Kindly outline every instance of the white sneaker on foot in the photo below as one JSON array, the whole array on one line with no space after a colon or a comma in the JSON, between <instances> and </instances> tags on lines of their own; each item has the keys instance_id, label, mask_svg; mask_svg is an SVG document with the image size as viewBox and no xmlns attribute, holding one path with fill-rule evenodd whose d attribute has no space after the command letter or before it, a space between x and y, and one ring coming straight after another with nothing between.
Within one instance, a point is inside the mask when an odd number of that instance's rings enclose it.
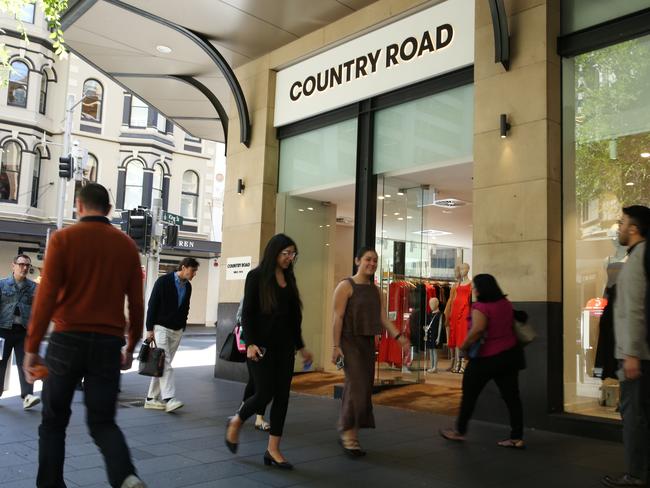
<instances>
[{"instance_id":1,"label":"white sneaker on foot","mask_svg":"<svg viewBox=\"0 0 650 488\"><path fill-rule=\"evenodd\" d=\"M184 406L184 403L174 398L170 398L165 404L165 411L168 413L172 412L181 408Z\"/></svg>"},{"instance_id":2,"label":"white sneaker on foot","mask_svg":"<svg viewBox=\"0 0 650 488\"><path fill-rule=\"evenodd\" d=\"M137 476L133 475L129 475L123 482L121 486L121 488L146 488L146 486L143 481L138 478Z\"/></svg>"},{"instance_id":3,"label":"white sneaker on foot","mask_svg":"<svg viewBox=\"0 0 650 488\"><path fill-rule=\"evenodd\" d=\"M27 394L23 400L23 406L24 410L27 410L40 403L41 399L40 398L30 394Z\"/></svg>"},{"instance_id":4,"label":"white sneaker on foot","mask_svg":"<svg viewBox=\"0 0 650 488\"><path fill-rule=\"evenodd\" d=\"M157 399L146 399L145 401L144 408L146 409L165 410L166 406L165 402L162 401Z\"/></svg>"}]
</instances>

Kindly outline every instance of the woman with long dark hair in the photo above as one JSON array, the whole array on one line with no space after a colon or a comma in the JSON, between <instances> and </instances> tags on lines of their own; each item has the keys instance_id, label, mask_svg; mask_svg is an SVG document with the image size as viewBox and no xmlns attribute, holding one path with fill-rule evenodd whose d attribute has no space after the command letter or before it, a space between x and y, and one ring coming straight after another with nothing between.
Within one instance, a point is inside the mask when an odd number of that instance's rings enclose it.
<instances>
[{"instance_id":1,"label":"woman with long dark hair","mask_svg":"<svg viewBox=\"0 0 650 488\"><path fill-rule=\"evenodd\" d=\"M519 371L525 367L522 347L518 345L514 329L514 313L512 305L500 288L495 278L488 274L479 274L473 278L473 291L476 301L472 304L471 327L461 348L465 353L472 347L472 356L463 376L461 406L455 429L440 430L440 434L447 440L461 441L465 440L468 424L481 391L490 380L494 380L509 411L511 430L510 437L497 443L502 447L522 449L526 446L523 440L523 410L519 393L518 378Z\"/></svg>"},{"instance_id":2,"label":"woman with long dark hair","mask_svg":"<svg viewBox=\"0 0 650 488\"><path fill-rule=\"evenodd\" d=\"M304 362L311 362L313 356L305 347L301 336L302 306L293 268L298 252L295 242L285 234L277 234L268 242L261 262L258 267L250 271L246 279L242 317L247 348L247 361L256 392L242 404L237 414L229 419L226 430L225 443L231 452L236 453L240 429L245 421L273 400L270 412L270 433L267 450L264 455L264 464L286 469L294 468L280 452L280 442L286 417L296 351L300 351Z\"/></svg>"},{"instance_id":3,"label":"woman with long dark hair","mask_svg":"<svg viewBox=\"0 0 650 488\"><path fill-rule=\"evenodd\" d=\"M410 343L387 318L383 310L380 291L373 281L378 262L378 255L372 247L363 247L356 254L355 263L358 268L356 274L339 283L334 292L333 335L334 342L332 362L339 365L344 364L345 379L339 423L340 441L345 453L353 458L365 455L359 443L358 436L359 428L375 428L372 401L372 391L375 367L375 336L382 332L382 325L407 350Z\"/></svg>"}]
</instances>

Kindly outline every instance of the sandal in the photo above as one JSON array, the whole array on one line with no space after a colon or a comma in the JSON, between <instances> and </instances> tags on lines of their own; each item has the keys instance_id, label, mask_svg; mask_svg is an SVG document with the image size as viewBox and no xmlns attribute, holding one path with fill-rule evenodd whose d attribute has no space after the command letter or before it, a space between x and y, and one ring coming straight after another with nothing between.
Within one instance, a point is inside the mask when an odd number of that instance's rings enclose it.
<instances>
[{"instance_id":1,"label":"sandal","mask_svg":"<svg viewBox=\"0 0 650 488\"><path fill-rule=\"evenodd\" d=\"M338 444L342 447L344 452L350 457L355 458L366 456L366 452L362 450L359 441L356 439L347 439L339 438Z\"/></svg>"},{"instance_id":2,"label":"sandal","mask_svg":"<svg viewBox=\"0 0 650 488\"><path fill-rule=\"evenodd\" d=\"M465 441L465 436L461 434L457 431L454 429L442 429L438 431L442 437L447 440L460 442Z\"/></svg>"},{"instance_id":3,"label":"sandal","mask_svg":"<svg viewBox=\"0 0 650 488\"><path fill-rule=\"evenodd\" d=\"M515 449L524 449L527 447L522 439L507 439L498 442L497 445L501 447Z\"/></svg>"},{"instance_id":4,"label":"sandal","mask_svg":"<svg viewBox=\"0 0 650 488\"><path fill-rule=\"evenodd\" d=\"M264 420L263 421L259 423L255 423L254 428L257 430L261 431L266 432L270 431L270 424Z\"/></svg>"}]
</instances>

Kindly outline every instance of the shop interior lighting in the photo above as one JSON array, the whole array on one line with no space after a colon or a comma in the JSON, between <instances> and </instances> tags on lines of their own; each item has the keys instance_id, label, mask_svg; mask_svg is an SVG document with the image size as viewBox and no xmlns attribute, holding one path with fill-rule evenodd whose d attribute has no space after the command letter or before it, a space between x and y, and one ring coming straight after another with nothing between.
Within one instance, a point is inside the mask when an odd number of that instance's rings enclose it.
<instances>
[{"instance_id":1,"label":"shop interior lighting","mask_svg":"<svg viewBox=\"0 0 650 488\"><path fill-rule=\"evenodd\" d=\"M381 196L378 196L378 200L384 200L384 196L383 195L379 195Z\"/></svg>"},{"instance_id":2,"label":"shop interior lighting","mask_svg":"<svg viewBox=\"0 0 650 488\"><path fill-rule=\"evenodd\" d=\"M453 234L450 232L435 229L427 229L423 230L419 230L412 233L416 234L429 237L437 237L449 235Z\"/></svg>"},{"instance_id":3,"label":"shop interior lighting","mask_svg":"<svg viewBox=\"0 0 650 488\"><path fill-rule=\"evenodd\" d=\"M639 155L643 158L650 158L650 152L643 152Z\"/></svg>"},{"instance_id":4,"label":"shop interior lighting","mask_svg":"<svg viewBox=\"0 0 650 488\"><path fill-rule=\"evenodd\" d=\"M503 140L504 139L506 138L511 128L511 126L507 119L507 114L500 114L500 136Z\"/></svg>"},{"instance_id":5,"label":"shop interior lighting","mask_svg":"<svg viewBox=\"0 0 650 488\"><path fill-rule=\"evenodd\" d=\"M300 212L304 212L304 209L300 208L297 210Z\"/></svg>"},{"instance_id":6,"label":"shop interior lighting","mask_svg":"<svg viewBox=\"0 0 650 488\"><path fill-rule=\"evenodd\" d=\"M386 197L384 198L391 198L391 196L392 195L388 194L383 195Z\"/></svg>"},{"instance_id":7,"label":"shop interior lighting","mask_svg":"<svg viewBox=\"0 0 650 488\"><path fill-rule=\"evenodd\" d=\"M315 209L312 207L307 207L307 210L312 211Z\"/></svg>"},{"instance_id":8,"label":"shop interior lighting","mask_svg":"<svg viewBox=\"0 0 650 488\"><path fill-rule=\"evenodd\" d=\"M634 186L634 183L632 182L628 182L627 181L626 186Z\"/></svg>"},{"instance_id":9,"label":"shop interior lighting","mask_svg":"<svg viewBox=\"0 0 650 488\"><path fill-rule=\"evenodd\" d=\"M397 195L400 196L404 196L406 190L404 189L400 189L397 191Z\"/></svg>"},{"instance_id":10,"label":"shop interior lighting","mask_svg":"<svg viewBox=\"0 0 650 488\"><path fill-rule=\"evenodd\" d=\"M244 180L241 178L240 177L237 181L237 192L240 196L241 195L244 193L245 187Z\"/></svg>"},{"instance_id":11,"label":"shop interior lighting","mask_svg":"<svg viewBox=\"0 0 650 488\"><path fill-rule=\"evenodd\" d=\"M401 214L399 212L395 212L394 214L395 216L399 216Z\"/></svg>"},{"instance_id":12,"label":"shop interior lighting","mask_svg":"<svg viewBox=\"0 0 650 488\"><path fill-rule=\"evenodd\" d=\"M172 51L173 50L169 47L165 45L157 45L156 48L156 50L162 54L170 54Z\"/></svg>"}]
</instances>

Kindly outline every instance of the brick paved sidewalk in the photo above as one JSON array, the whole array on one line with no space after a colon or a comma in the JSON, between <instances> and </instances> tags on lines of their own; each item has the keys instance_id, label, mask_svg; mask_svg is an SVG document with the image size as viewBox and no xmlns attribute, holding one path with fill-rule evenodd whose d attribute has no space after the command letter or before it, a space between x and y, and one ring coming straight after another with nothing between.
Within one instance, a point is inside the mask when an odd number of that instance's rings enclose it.
<instances>
[{"instance_id":1,"label":"brick paved sidewalk","mask_svg":"<svg viewBox=\"0 0 650 488\"><path fill-rule=\"evenodd\" d=\"M377 430L362 432L361 441L369 456L359 460L350 460L341 453L334 428L338 411L338 402L332 399L292 394L283 446L285 455L297 468L291 473L263 466L262 459L266 444L266 435L253 429L250 422L242 432L239 454L233 457L223 444L225 418L233 413L240 403L243 384L213 379L211 366L177 368L178 397L187 405L176 413L168 414L130 405L141 401L148 379L131 372L124 375L118 421L126 435L139 472L150 488L185 487L197 488L220 487L385 487L389 488L432 487L597 487L602 474L622 471L622 445L613 443L537 431L526 431L528 450L517 451L495 447L495 442L508 436L508 430L502 426L478 422L472 423L469 439L465 444L449 444L437 435L437 429L451 424L452 418L376 406ZM23 412L19 397L0 398L0 487L5 488L34 487L37 458L37 429L40 419L40 406L31 411ZM67 439L66 478L69 487L108 487L101 456L85 429L82 394L77 393Z\"/></svg>"}]
</instances>

